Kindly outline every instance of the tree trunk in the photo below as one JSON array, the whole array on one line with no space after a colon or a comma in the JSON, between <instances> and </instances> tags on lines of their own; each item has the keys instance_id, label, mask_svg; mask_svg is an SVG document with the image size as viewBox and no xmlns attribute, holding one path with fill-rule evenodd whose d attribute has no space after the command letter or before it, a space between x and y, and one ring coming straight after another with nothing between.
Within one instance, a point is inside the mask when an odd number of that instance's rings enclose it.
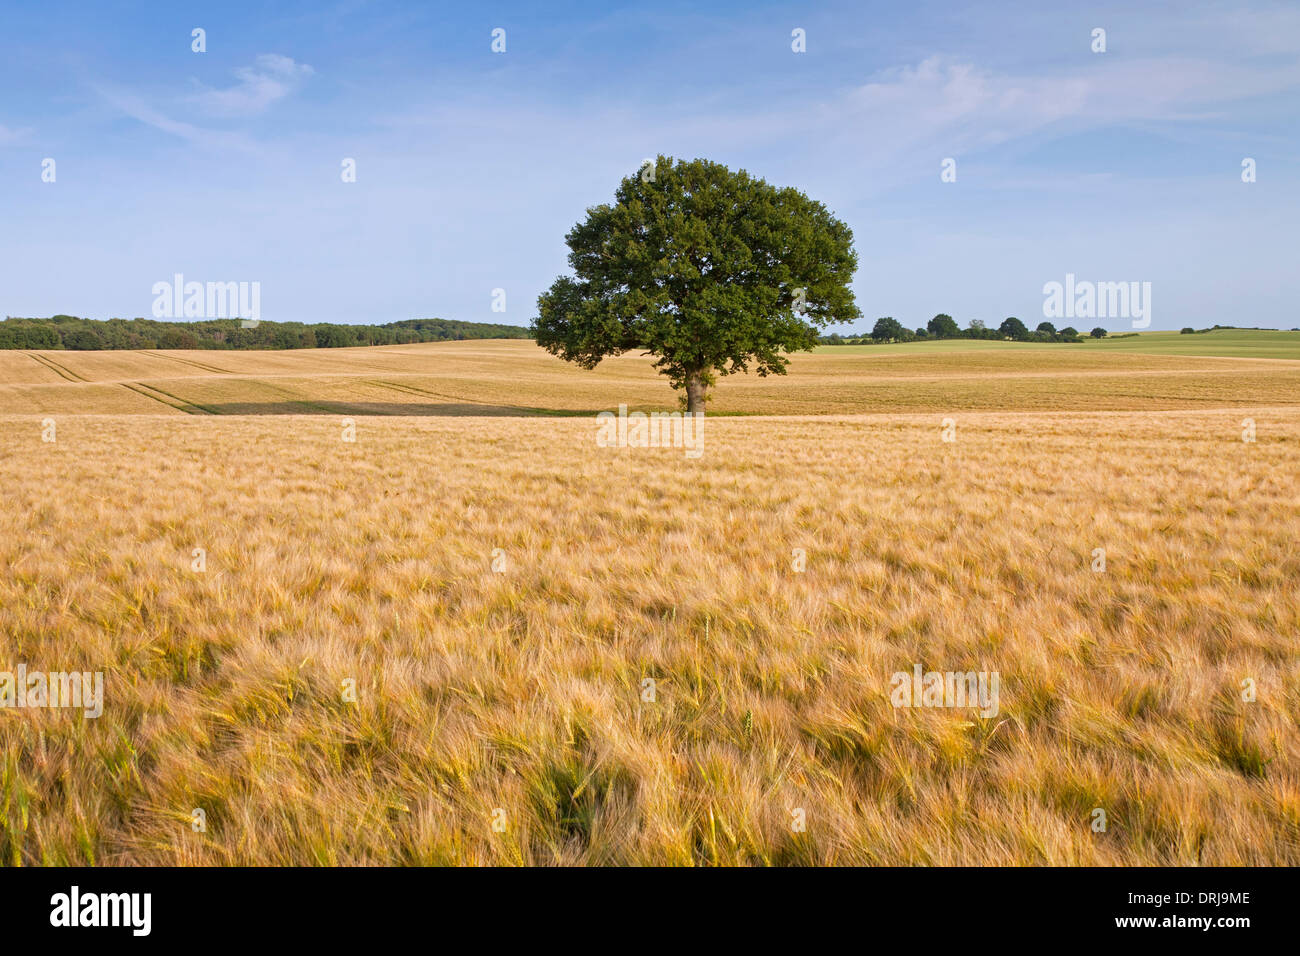
<instances>
[{"instance_id":1,"label":"tree trunk","mask_svg":"<svg viewBox=\"0 0 1300 956\"><path fill-rule=\"evenodd\" d=\"M704 413L706 388L703 373L698 371L688 372L686 379L687 409L688 414Z\"/></svg>"}]
</instances>

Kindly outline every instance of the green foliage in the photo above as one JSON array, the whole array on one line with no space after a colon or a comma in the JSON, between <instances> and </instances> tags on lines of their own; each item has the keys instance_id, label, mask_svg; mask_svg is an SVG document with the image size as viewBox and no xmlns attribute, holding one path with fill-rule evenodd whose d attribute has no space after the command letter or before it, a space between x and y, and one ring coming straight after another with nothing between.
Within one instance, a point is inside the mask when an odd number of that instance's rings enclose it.
<instances>
[{"instance_id":1,"label":"green foliage","mask_svg":"<svg viewBox=\"0 0 1300 956\"><path fill-rule=\"evenodd\" d=\"M319 325L315 330L317 346L321 348L334 348L351 347L358 344L355 333L349 327L330 324Z\"/></svg>"},{"instance_id":2,"label":"green foliage","mask_svg":"<svg viewBox=\"0 0 1300 956\"><path fill-rule=\"evenodd\" d=\"M118 318L102 321L59 315L46 319L8 318L0 324L0 349L58 349L81 350L142 349L221 349L225 350L280 349L405 344L421 342L472 339L529 338L529 330L514 326L435 319L417 319L372 326L262 322L255 328L245 329L237 319L182 322Z\"/></svg>"},{"instance_id":3,"label":"green foliage","mask_svg":"<svg viewBox=\"0 0 1300 956\"><path fill-rule=\"evenodd\" d=\"M553 354L590 370L606 357L637 350L653 355L674 388L692 390L715 377L755 368L759 376L787 371L787 352L811 349L818 341L818 329L861 317L849 285L857 264L850 230L824 207L793 188L777 188L760 179L706 160L679 161L660 155L656 164L620 181L613 203L594 207L566 236L574 276L561 276L540 298L532 329L539 344Z\"/></svg>"},{"instance_id":4,"label":"green foliage","mask_svg":"<svg viewBox=\"0 0 1300 956\"><path fill-rule=\"evenodd\" d=\"M61 347L61 341L58 331L50 325L39 322L10 319L0 325L0 349L56 349Z\"/></svg>"},{"instance_id":5,"label":"green foliage","mask_svg":"<svg viewBox=\"0 0 1300 956\"><path fill-rule=\"evenodd\" d=\"M1090 333L1091 337L1099 339L1101 338L1105 338L1108 334L1107 330L1101 327L1095 327Z\"/></svg>"},{"instance_id":6,"label":"green foliage","mask_svg":"<svg viewBox=\"0 0 1300 956\"><path fill-rule=\"evenodd\" d=\"M882 317L876 321L871 334L871 338L878 342L886 342L903 341L906 335L904 328L898 321L891 317Z\"/></svg>"},{"instance_id":7,"label":"green foliage","mask_svg":"<svg viewBox=\"0 0 1300 956\"><path fill-rule=\"evenodd\" d=\"M1018 319L1008 318L999 329L990 329L979 319L972 320L965 331L949 315L941 313L932 318L925 327L910 331L892 318L881 318L870 333L854 333L844 338L836 333L821 338L822 344L870 344L903 343L939 339L961 339L1002 341L1009 338L1022 342L1053 343L1077 343L1082 341L1077 330L1069 326L1057 332L1051 323L1043 321L1035 331L1029 331Z\"/></svg>"},{"instance_id":8,"label":"green foliage","mask_svg":"<svg viewBox=\"0 0 1300 956\"><path fill-rule=\"evenodd\" d=\"M1003 337L1018 341L1026 341L1030 339L1029 331L1022 321L1015 317L1007 317L1000 326L998 331Z\"/></svg>"},{"instance_id":9,"label":"green foliage","mask_svg":"<svg viewBox=\"0 0 1300 956\"><path fill-rule=\"evenodd\" d=\"M939 313L929 320L926 327L930 335L936 338L957 338L960 334L960 329L955 320L949 314Z\"/></svg>"}]
</instances>

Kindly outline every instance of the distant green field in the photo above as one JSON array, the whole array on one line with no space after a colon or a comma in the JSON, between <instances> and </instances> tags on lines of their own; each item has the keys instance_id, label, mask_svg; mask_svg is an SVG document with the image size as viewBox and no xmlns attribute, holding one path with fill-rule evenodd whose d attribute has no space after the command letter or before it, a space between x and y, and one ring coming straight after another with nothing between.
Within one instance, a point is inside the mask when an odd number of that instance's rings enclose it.
<instances>
[{"instance_id":1,"label":"distant green field","mask_svg":"<svg viewBox=\"0 0 1300 956\"><path fill-rule=\"evenodd\" d=\"M1083 347L1089 348L1175 355L1294 359L1300 359L1300 332L1265 330L1220 330L1203 333L1189 334L1167 331L1139 333L1136 337L1116 339L1087 340Z\"/></svg>"},{"instance_id":2,"label":"distant green field","mask_svg":"<svg viewBox=\"0 0 1300 956\"><path fill-rule=\"evenodd\" d=\"M823 346L818 350L830 354L915 354L998 350L1077 351L1117 351L1170 355L1289 359L1300 360L1300 332L1268 330L1221 330L1187 335L1174 331L1143 332L1131 337L1099 339L1086 338L1082 344L1033 343L981 340L951 339L879 346L869 345Z\"/></svg>"}]
</instances>

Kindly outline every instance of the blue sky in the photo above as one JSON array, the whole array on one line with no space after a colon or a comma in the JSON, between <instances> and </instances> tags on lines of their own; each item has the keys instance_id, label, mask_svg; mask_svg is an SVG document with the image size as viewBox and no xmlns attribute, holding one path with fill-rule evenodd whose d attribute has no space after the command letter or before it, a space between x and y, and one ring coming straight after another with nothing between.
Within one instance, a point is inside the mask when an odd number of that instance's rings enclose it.
<instances>
[{"instance_id":1,"label":"blue sky","mask_svg":"<svg viewBox=\"0 0 1300 956\"><path fill-rule=\"evenodd\" d=\"M939 311L995 324L1010 314L1040 322L1047 281L1151 281L1152 329L1215 324L1300 327L1300 5L1276 3L1043 3L610 4L176 3L7 4L0 19L0 305L6 315L149 316L158 280L260 281L262 319L370 323L431 316L527 325L538 294L566 269L564 233L648 156L706 157L808 192L852 226L861 263L854 287L866 326L888 314L915 328ZM357 183L341 182L342 159L356 159ZM191 29L205 29L207 53L191 52ZM1257 182L1241 182L1242 158L1256 160ZM940 182L944 158L956 159L957 182ZM506 30L506 53L491 52L491 30ZM807 53L791 52L792 29L806 31ZM1091 51L1095 27L1106 29L1107 52ZM43 159L56 160L56 182L41 182ZM506 312L491 311L495 288L506 290Z\"/></svg>"}]
</instances>

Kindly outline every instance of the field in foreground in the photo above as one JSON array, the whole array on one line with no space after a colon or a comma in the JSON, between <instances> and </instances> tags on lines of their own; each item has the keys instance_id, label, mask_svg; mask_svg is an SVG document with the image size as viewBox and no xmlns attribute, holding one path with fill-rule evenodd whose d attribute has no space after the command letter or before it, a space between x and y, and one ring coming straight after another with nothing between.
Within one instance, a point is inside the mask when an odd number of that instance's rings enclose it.
<instances>
[{"instance_id":1,"label":"field in foreground","mask_svg":"<svg viewBox=\"0 0 1300 956\"><path fill-rule=\"evenodd\" d=\"M391 417L361 419L349 444L336 416L59 415L56 442L42 443L40 417L0 417L0 474L8 505L0 514L0 666L106 672L103 716L0 709L0 854L7 863L575 863L1300 864L1300 490L1294 372L1260 365L1222 400L1251 410L981 412L980 394L1009 403L1000 386L888 382L891 395L976 396L945 443L937 413L708 420L700 460L671 449L596 449L589 418ZM999 673L999 713L891 707L890 675L923 668ZM1209 402L1205 377L1161 366L1108 401L1152 401L1143 384L1188 405ZM1043 394L1089 407L1107 393L1045 377L1020 395L1032 411ZM628 388L657 387L636 368ZM597 403L576 391L554 405ZM193 810L205 811L206 833L191 828ZM1247 415L1258 440L1241 441Z\"/></svg>"}]
</instances>

